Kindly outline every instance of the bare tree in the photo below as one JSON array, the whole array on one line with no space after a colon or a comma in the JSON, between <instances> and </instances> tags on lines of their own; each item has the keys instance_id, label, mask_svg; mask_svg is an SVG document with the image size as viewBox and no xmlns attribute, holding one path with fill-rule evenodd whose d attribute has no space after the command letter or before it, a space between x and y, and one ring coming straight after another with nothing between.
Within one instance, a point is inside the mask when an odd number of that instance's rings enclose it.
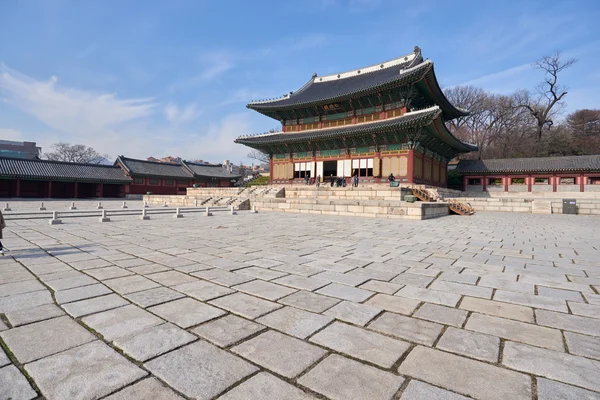
<instances>
[{"instance_id":1,"label":"bare tree","mask_svg":"<svg viewBox=\"0 0 600 400\"><path fill-rule=\"evenodd\" d=\"M253 149L247 154L247 158L259 161L261 163L269 163L270 159L270 158L269 154L263 152L258 150Z\"/></svg>"},{"instance_id":2,"label":"bare tree","mask_svg":"<svg viewBox=\"0 0 600 400\"><path fill-rule=\"evenodd\" d=\"M102 164L107 162L108 156L107 154L101 154L92 148L79 144L72 145L68 143L56 143L51 146L54 151L44 154L44 157L49 160L81 163Z\"/></svg>"},{"instance_id":3,"label":"bare tree","mask_svg":"<svg viewBox=\"0 0 600 400\"><path fill-rule=\"evenodd\" d=\"M577 60L573 58L565 60L561 60L561 53L557 51L554 55L544 57L533 64L535 68L544 71L544 81L537 86L535 95L525 91L520 92L520 106L527 109L536 122L535 131L535 136L538 142L541 141L544 129L552 127L554 123L554 119L561 109L564 103L562 101L567 94L567 87L558 83L558 76L561 72L575 64Z\"/></svg>"}]
</instances>

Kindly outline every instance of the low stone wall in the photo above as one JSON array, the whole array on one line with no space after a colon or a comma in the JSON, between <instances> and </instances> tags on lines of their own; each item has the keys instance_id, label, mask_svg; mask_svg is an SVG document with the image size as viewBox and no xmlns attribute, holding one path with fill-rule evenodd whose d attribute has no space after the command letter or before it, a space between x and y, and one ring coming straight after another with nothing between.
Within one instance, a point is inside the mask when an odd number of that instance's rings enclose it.
<instances>
[{"instance_id":1,"label":"low stone wall","mask_svg":"<svg viewBox=\"0 0 600 400\"><path fill-rule=\"evenodd\" d=\"M562 214L562 199L547 199L515 198L496 198L460 197L455 200L470 204L477 211L517 212L543 214ZM577 199L578 214L583 215L600 215L600 199Z\"/></svg>"},{"instance_id":2,"label":"low stone wall","mask_svg":"<svg viewBox=\"0 0 600 400\"><path fill-rule=\"evenodd\" d=\"M449 211L447 203L427 203L419 202L411 203L400 201L392 202L388 201L324 200L296 199L257 199L252 204L260 211L268 211L345 216L380 218L390 218L420 220L440 217L449 215Z\"/></svg>"}]
</instances>

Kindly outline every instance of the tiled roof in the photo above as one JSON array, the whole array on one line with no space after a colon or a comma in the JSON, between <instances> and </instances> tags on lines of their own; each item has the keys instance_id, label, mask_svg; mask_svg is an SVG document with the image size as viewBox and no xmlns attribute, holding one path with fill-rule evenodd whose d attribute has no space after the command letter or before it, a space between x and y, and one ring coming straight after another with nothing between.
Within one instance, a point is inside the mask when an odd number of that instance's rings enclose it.
<instances>
[{"instance_id":1,"label":"tiled roof","mask_svg":"<svg viewBox=\"0 0 600 400\"><path fill-rule=\"evenodd\" d=\"M463 174L476 173L529 172L560 172L583 171L596 171L600 172L600 155L591 155L587 156L546 157L534 158L497 159L481 160L461 160L457 167L457 171Z\"/></svg>"},{"instance_id":2,"label":"tiled roof","mask_svg":"<svg viewBox=\"0 0 600 400\"><path fill-rule=\"evenodd\" d=\"M188 171L180 164L155 162L128 158L119 155L116 162L124 166L131 175L144 176L179 178L192 178L192 174Z\"/></svg>"},{"instance_id":3,"label":"tiled roof","mask_svg":"<svg viewBox=\"0 0 600 400\"><path fill-rule=\"evenodd\" d=\"M122 169L118 167L102 165L74 163L44 160L37 160L10 158L0 158L0 176L12 178L65 180L72 181L103 183L126 184L131 182L131 178L126 176Z\"/></svg>"},{"instance_id":4,"label":"tiled roof","mask_svg":"<svg viewBox=\"0 0 600 400\"><path fill-rule=\"evenodd\" d=\"M322 77L315 76L296 92L278 99L250 102L247 107L255 110L272 109L300 106L307 106L325 101L339 101L345 97L351 96L398 81L402 81L420 76L428 71L432 65L431 61L423 61L420 54L412 53L404 57L406 61L401 58L374 66L338 74Z\"/></svg>"},{"instance_id":5,"label":"tiled roof","mask_svg":"<svg viewBox=\"0 0 600 400\"><path fill-rule=\"evenodd\" d=\"M232 179L241 177L238 175L230 173L221 165L202 164L183 161L183 165L197 177L205 177L226 178L230 178Z\"/></svg>"},{"instance_id":6,"label":"tiled roof","mask_svg":"<svg viewBox=\"0 0 600 400\"><path fill-rule=\"evenodd\" d=\"M401 116L397 117L370 122L348 125L340 127L335 127L309 130L300 132L277 132L252 136L242 136L235 140L236 143L246 144L261 143L271 143L280 142L284 143L305 141L312 140L321 140L339 137L346 137L356 134L373 133L394 127L407 125L413 123L427 122L433 119L441 113L439 107L435 106L426 109L407 113Z\"/></svg>"}]
</instances>

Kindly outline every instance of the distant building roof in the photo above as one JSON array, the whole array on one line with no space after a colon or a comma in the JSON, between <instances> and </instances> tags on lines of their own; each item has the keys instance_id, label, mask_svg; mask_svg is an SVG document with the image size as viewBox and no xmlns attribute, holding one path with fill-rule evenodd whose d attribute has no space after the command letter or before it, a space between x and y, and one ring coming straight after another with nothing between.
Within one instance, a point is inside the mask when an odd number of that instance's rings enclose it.
<instances>
[{"instance_id":1,"label":"distant building roof","mask_svg":"<svg viewBox=\"0 0 600 400\"><path fill-rule=\"evenodd\" d=\"M483 160L461 160L456 170L462 174L478 173L529 172L560 172L583 171L600 171L600 155L590 155L588 156L545 157L535 158L493 159Z\"/></svg>"},{"instance_id":2,"label":"distant building roof","mask_svg":"<svg viewBox=\"0 0 600 400\"><path fill-rule=\"evenodd\" d=\"M12 178L39 179L52 179L58 181L71 181L122 184L126 184L131 182L131 178L126 176L120 167L92 164L74 163L57 161L24 159L20 158L8 158L2 157L0 160L0 176Z\"/></svg>"},{"instance_id":3,"label":"distant building roof","mask_svg":"<svg viewBox=\"0 0 600 400\"><path fill-rule=\"evenodd\" d=\"M119 156L115 162L115 164L121 165L130 175L160 177L181 178L192 178L193 176L190 172L183 168L181 164L166 163L140 160Z\"/></svg>"},{"instance_id":4,"label":"distant building roof","mask_svg":"<svg viewBox=\"0 0 600 400\"><path fill-rule=\"evenodd\" d=\"M239 174L235 174L228 172L228 170L221 165L208 164L202 163L196 163L183 161L182 164L192 173L196 176L201 177L229 178L233 179L241 177Z\"/></svg>"}]
</instances>

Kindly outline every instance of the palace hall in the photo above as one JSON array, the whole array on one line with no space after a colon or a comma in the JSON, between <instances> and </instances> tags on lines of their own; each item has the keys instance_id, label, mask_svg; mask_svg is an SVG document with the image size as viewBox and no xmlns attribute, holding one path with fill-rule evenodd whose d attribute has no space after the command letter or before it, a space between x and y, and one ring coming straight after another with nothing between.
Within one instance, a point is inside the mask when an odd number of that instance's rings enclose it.
<instances>
[{"instance_id":1,"label":"palace hall","mask_svg":"<svg viewBox=\"0 0 600 400\"><path fill-rule=\"evenodd\" d=\"M445 121L468 115L468 111L455 107L444 95L438 83L432 61L423 59L420 47L415 47L412 53L389 61L354 70L323 76L313 75L309 81L298 90L280 98L250 102L247 107L281 122L281 131L263 134L241 136L235 141L268 154L270 158L271 183L301 183L308 177L326 180L333 176L349 178L357 173L362 183L384 182L391 173L401 183L445 187L447 183L447 163L459 154L477 150L476 146L460 141L446 128Z\"/></svg>"}]
</instances>

